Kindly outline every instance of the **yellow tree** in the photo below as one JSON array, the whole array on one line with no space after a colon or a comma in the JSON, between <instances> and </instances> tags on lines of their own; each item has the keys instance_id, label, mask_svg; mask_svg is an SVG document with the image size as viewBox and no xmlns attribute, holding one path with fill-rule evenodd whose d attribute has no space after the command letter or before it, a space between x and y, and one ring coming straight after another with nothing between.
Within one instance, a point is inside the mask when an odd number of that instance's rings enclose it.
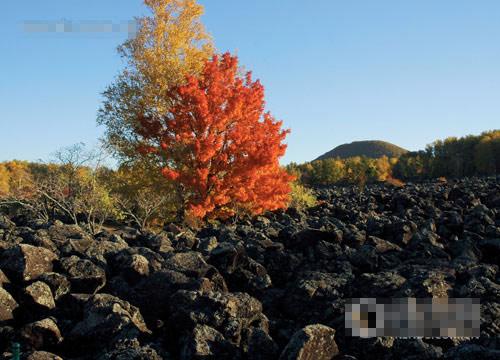
<instances>
[{"instance_id":1,"label":"yellow tree","mask_svg":"<svg viewBox=\"0 0 500 360\"><path fill-rule=\"evenodd\" d=\"M31 198L34 194L34 190L32 178L30 171L29 172L28 162L22 161L13 160L5 163L6 168L9 174L9 195L16 198L23 199Z\"/></svg>"},{"instance_id":2,"label":"yellow tree","mask_svg":"<svg viewBox=\"0 0 500 360\"><path fill-rule=\"evenodd\" d=\"M391 177L391 165L390 161L388 157L384 155L376 160L377 176L378 180L383 181Z\"/></svg>"},{"instance_id":3,"label":"yellow tree","mask_svg":"<svg viewBox=\"0 0 500 360\"><path fill-rule=\"evenodd\" d=\"M146 5L153 11L153 16L141 19L139 32L135 38L125 43L122 47L122 52L131 60L130 65L134 68L144 77L145 83L144 91L154 106L158 107L160 112L165 112L169 104L164 102L167 98L166 93L173 86L184 82L187 74L197 74L201 72L205 62L213 52L212 45L209 37L200 21L204 8L193 0L145 0Z\"/></svg>"},{"instance_id":4,"label":"yellow tree","mask_svg":"<svg viewBox=\"0 0 500 360\"><path fill-rule=\"evenodd\" d=\"M1 163L0 164L0 198L5 197L9 194L9 184L10 176L5 164Z\"/></svg>"},{"instance_id":5,"label":"yellow tree","mask_svg":"<svg viewBox=\"0 0 500 360\"><path fill-rule=\"evenodd\" d=\"M127 61L128 65L115 81L104 93L104 101L98 115L98 123L106 127L106 137L117 155L127 160L135 159L139 156L136 148L146 140L139 136L141 125L137 120L140 115L153 116L164 113L170 108L173 99L168 96L170 88L183 84L187 75L198 75L204 67L204 63L212 56L214 51L211 39L200 20L204 8L193 0L144 0L145 5L151 10L151 15L137 20L138 28L136 35L118 48L119 52Z\"/></svg>"},{"instance_id":6,"label":"yellow tree","mask_svg":"<svg viewBox=\"0 0 500 360\"><path fill-rule=\"evenodd\" d=\"M157 225L161 225L165 222L174 220L176 214L175 201L174 197L175 195L172 183L166 181L159 170L149 167L145 162L135 162L133 163L123 164L115 171L107 175L104 180L108 185L115 200L122 214L126 219L131 221L140 228L143 229Z\"/></svg>"}]
</instances>

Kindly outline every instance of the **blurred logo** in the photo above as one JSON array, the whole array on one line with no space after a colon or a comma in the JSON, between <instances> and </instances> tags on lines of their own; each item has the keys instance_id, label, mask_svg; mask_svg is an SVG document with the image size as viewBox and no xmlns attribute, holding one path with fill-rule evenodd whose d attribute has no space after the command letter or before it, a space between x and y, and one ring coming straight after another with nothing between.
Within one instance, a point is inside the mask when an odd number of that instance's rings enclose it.
<instances>
[{"instance_id":1,"label":"blurred logo","mask_svg":"<svg viewBox=\"0 0 500 360\"><path fill-rule=\"evenodd\" d=\"M366 338L371 337L397 337L401 338L428 337L438 338L443 337L480 337L480 299L458 298L397 298L391 299L357 298L347 301L345 311L345 326L347 335Z\"/></svg>"}]
</instances>

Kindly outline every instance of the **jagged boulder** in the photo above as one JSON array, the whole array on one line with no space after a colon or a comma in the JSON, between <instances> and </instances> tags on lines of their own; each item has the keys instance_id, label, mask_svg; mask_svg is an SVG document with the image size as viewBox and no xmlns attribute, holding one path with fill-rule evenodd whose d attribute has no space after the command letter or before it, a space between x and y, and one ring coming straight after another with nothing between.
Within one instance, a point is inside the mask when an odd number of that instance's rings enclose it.
<instances>
[{"instance_id":1,"label":"jagged boulder","mask_svg":"<svg viewBox=\"0 0 500 360\"><path fill-rule=\"evenodd\" d=\"M72 257L62 259L60 262L62 270L67 275L70 282L72 291L78 293L83 293L94 294L106 285L106 275L104 270L100 267L96 265L91 261L86 259L81 259L76 256L70 256Z\"/></svg>"},{"instance_id":2,"label":"jagged boulder","mask_svg":"<svg viewBox=\"0 0 500 360\"><path fill-rule=\"evenodd\" d=\"M54 309L56 305L50 287L45 283L41 281L36 281L25 288L23 292L23 296L25 305L33 308L39 311L48 311Z\"/></svg>"},{"instance_id":3,"label":"jagged boulder","mask_svg":"<svg viewBox=\"0 0 500 360\"><path fill-rule=\"evenodd\" d=\"M71 289L71 284L67 277L61 274L54 272L49 272L41 275L38 279L43 282L47 284L50 288L52 292L55 301L57 301L66 294L70 293Z\"/></svg>"},{"instance_id":4,"label":"jagged boulder","mask_svg":"<svg viewBox=\"0 0 500 360\"><path fill-rule=\"evenodd\" d=\"M166 259L164 264L165 268L175 271L181 272L191 277L202 277L209 271L211 267L206 262L201 254L192 250L187 252L182 252L170 254Z\"/></svg>"},{"instance_id":5,"label":"jagged boulder","mask_svg":"<svg viewBox=\"0 0 500 360\"><path fill-rule=\"evenodd\" d=\"M225 358L234 357L237 350L235 346L225 339L221 333L215 329L207 325L196 325L192 331L181 338L181 342L180 359L187 360L194 359L217 358Z\"/></svg>"},{"instance_id":6,"label":"jagged boulder","mask_svg":"<svg viewBox=\"0 0 500 360\"><path fill-rule=\"evenodd\" d=\"M127 359L161 360L170 359L170 355L164 351L159 351L153 346L149 345L143 345L136 339L125 339L119 341L110 348L105 350L94 357L98 360L129 360Z\"/></svg>"},{"instance_id":7,"label":"jagged boulder","mask_svg":"<svg viewBox=\"0 0 500 360\"><path fill-rule=\"evenodd\" d=\"M0 230L11 230L15 228L16 226L14 222L10 220L7 216L3 215L0 215Z\"/></svg>"},{"instance_id":8,"label":"jagged boulder","mask_svg":"<svg viewBox=\"0 0 500 360\"><path fill-rule=\"evenodd\" d=\"M60 331L58 326L56 322L53 318L47 318L25 325L21 330L21 338L23 339L23 343L37 350L49 347L53 347L61 343L63 339Z\"/></svg>"},{"instance_id":9,"label":"jagged boulder","mask_svg":"<svg viewBox=\"0 0 500 360\"><path fill-rule=\"evenodd\" d=\"M57 259L57 255L51 251L42 247L37 247L25 244L19 244L0 253L0 267L12 280L23 281L28 281L36 279L41 275L47 272L51 272L53 268L53 261Z\"/></svg>"},{"instance_id":10,"label":"jagged boulder","mask_svg":"<svg viewBox=\"0 0 500 360\"><path fill-rule=\"evenodd\" d=\"M5 321L12 320L14 317L14 311L18 306L18 304L8 291L0 287L0 324Z\"/></svg>"},{"instance_id":11,"label":"jagged boulder","mask_svg":"<svg viewBox=\"0 0 500 360\"><path fill-rule=\"evenodd\" d=\"M256 299L245 293L223 293L210 291L206 293L195 291L179 290L172 297L170 301L171 307L171 316L169 320L169 324L174 324L179 331L191 331L198 325L207 325L217 330L223 335L225 339L235 344L239 344L241 339L242 329L249 327L252 323L257 322L262 318L262 304Z\"/></svg>"},{"instance_id":12,"label":"jagged boulder","mask_svg":"<svg viewBox=\"0 0 500 360\"><path fill-rule=\"evenodd\" d=\"M45 351L35 351L27 354L26 359L27 360L62 360L64 359L55 354Z\"/></svg>"},{"instance_id":13,"label":"jagged boulder","mask_svg":"<svg viewBox=\"0 0 500 360\"><path fill-rule=\"evenodd\" d=\"M85 304L83 311L84 315L83 320L76 324L68 335L69 341L78 348L88 348L92 349L101 347L105 347L116 341L124 339L132 339L143 334L151 334L150 330L148 329L138 308L131 305L127 302L111 295L107 294L96 294L89 298Z\"/></svg>"},{"instance_id":14,"label":"jagged boulder","mask_svg":"<svg viewBox=\"0 0 500 360\"><path fill-rule=\"evenodd\" d=\"M309 325L295 333L279 357L280 360L330 360L340 352L335 341L335 330L326 326L319 324Z\"/></svg>"}]
</instances>

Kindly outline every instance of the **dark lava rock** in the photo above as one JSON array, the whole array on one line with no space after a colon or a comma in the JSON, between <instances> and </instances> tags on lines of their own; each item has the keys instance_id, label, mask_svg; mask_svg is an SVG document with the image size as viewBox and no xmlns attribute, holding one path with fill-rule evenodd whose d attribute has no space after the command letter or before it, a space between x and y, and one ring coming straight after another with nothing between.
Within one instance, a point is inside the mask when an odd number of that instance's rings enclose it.
<instances>
[{"instance_id":1,"label":"dark lava rock","mask_svg":"<svg viewBox=\"0 0 500 360\"><path fill-rule=\"evenodd\" d=\"M359 357L361 359L378 359L387 357L391 352L395 339L391 337L379 337L365 338L346 336L342 339L341 331L337 332L338 337L337 342L343 351L353 356Z\"/></svg>"},{"instance_id":2,"label":"dark lava rock","mask_svg":"<svg viewBox=\"0 0 500 360\"><path fill-rule=\"evenodd\" d=\"M53 347L61 343L63 339L60 332L56 322L51 317L28 324L21 329L21 337L23 340L23 344L26 344L35 349L41 349L49 347Z\"/></svg>"},{"instance_id":3,"label":"dark lava rock","mask_svg":"<svg viewBox=\"0 0 500 360\"><path fill-rule=\"evenodd\" d=\"M115 344L112 349L105 350L100 354L95 357L98 360L126 360L130 359L143 360L166 360L170 359L169 353L163 352L158 353L158 352L155 348L149 345L142 346L137 339L124 339Z\"/></svg>"},{"instance_id":4,"label":"dark lava rock","mask_svg":"<svg viewBox=\"0 0 500 360\"><path fill-rule=\"evenodd\" d=\"M218 243L217 239L214 235L210 237L202 238L199 243L198 248L204 255L208 255L217 247Z\"/></svg>"},{"instance_id":5,"label":"dark lava rock","mask_svg":"<svg viewBox=\"0 0 500 360\"><path fill-rule=\"evenodd\" d=\"M250 328L245 336L246 344L243 349L247 355L248 359L253 360L267 360L276 359L279 355L279 348L275 341L271 337L267 332L262 329L258 328Z\"/></svg>"},{"instance_id":6,"label":"dark lava rock","mask_svg":"<svg viewBox=\"0 0 500 360\"><path fill-rule=\"evenodd\" d=\"M36 281L30 285L25 288L23 293L26 304L40 311L46 311L54 309L56 305L50 287L45 283L41 281Z\"/></svg>"},{"instance_id":7,"label":"dark lava rock","mask_svg":"<svg viewBox=\"0 0 500 360\"><path fill-rule=\"evenodd\" d=\"M220 358L229 358L235 355L236 349L230 342L226 340L220 332L209 326L205 325L196 325L194 329L189 334L184 336L181 341L180 359L186 360L191 359Z\"/></svg>"},{"instance_id":8,"label":"dark lava rock","mask_svg":"<svg viewBox=\"0 0 500 360\"><path fill-rule=\"evenodd\" d=\"M210 326L218 331L228 340L235 344L239 344L241 340L242 329L246 328L262 319L262 306L259 301L245 293L224 293L212 292L204 293L193 291L179 290L171 299L171 316L169 320L169 324L175 324L176 331L190 331L195 328L197 324Z\"/></svg>"},{"instance_id":9,"label":"dark lava rock","mask_svg":"<svg viewBox=\"0 0 500 360\"><path fill-rule=\"evenodd\" d=\"M210 267L205 261L203 257L200 253L193 251L183 252L172 254L166 258L164 266L168 269L184 273L188 276L202 277L206 274Z\"/></svg>"},{"instance_id":10,"label":"dark lava rock","mask_svg":"<svg viewBox=\"0 0 500 360\"><path fill-rule=\"evenodd\" d=\"M132 254L122 266L122 273L125 278L131 282L136 282L143 278L147 277L149 274L149 262L147 258L142 255L138 254Z\"/></svg>"},{"instance_id":11,"label":"dark lava rock","mask_svg":"<svg viewBox=\"0 0 500 360\"><path fill-rule=\"evenodd\" d=\"M212 250L208 262L216 267L227 282L231 291L240 292L247 292L253 295L263 291L263 290L272 286L272 281L264 266L247 255L244 247L240 245L235 245L227 243L223 243Z\"/></svg>"},{"instance_id":12,"label":"dark lava rock","mask_svg":"<svg viewBox=\"0 0 500 360\"><path fill-rule=\"evenodd\" d=\"M270 212L258 216L210 223L198 230L169 223L157 234L116 224L96 235L87 234L82 228L57 221L47 224L24 215L11 218L0 214L0 355L9 360L12 341L21 342L24 358L39 359L109 360L114 359L229 359L233 360L310 359L489 359L498 358L500 331L500 186L496 178L471 178L442 182L407 183L401 188L378 184L368 184L363 191L350 186L314 189L321 202L313 208ZM352 297L388 298L403 297L432 298L461 297L481 299L481 337L472 339L438 338L432 339L358 338L345 335L345 303Z\"/></svg>"},{"instance_id":13,"label":"dark lava rock","mask_svg":"<svg viewBox=\"0 0 500 360\"><path fill-rule=\"evenodd\" d=\"M8 278L3 272L4 271L0 270L0 287L2 287L6 284L10 284L10 280Z\"/></svg>"},{"instance_id":14,"label":"dark lava rock","mask_svg":"<svg viewBox=\"0 0 500 360\"><path fill-rule=\"evenodd\" d=\"M280 360L330 360L340 352L334 339L335 337L335 330L326 326L318 324L313 325L309 325L295 333L288 344L280 355Z\"/></svg>"},{"instance_id":15,"label":"dark lava rock","mask_svg":"<svg viewBox=\"0 0 500 360\"><path fill-rule=\"evenodd\" d=\"M381 297L379 298L388 297L386 298L394 297L400 288L408 281L404 277L395 272L380 272L375 274L369 273L364 273L360 275L359 280L360 282L354 291L354 295L361 297Z\"/></svg>"},{"instance_id":16,"label":"dark lava rock","mask_svg":"<svg viewBox=\"0 0 500 360\"><path fill-rule=\"evenodd\" d=\"M143 279L133 286L131 286L121 277L112 278L109 284L109 288L113 293L121 298L130 302L139 308L146 319L153 322L157 319L164 320L168 317L169 313L168 305L170 297L178 290L183 289L191 289L195 287L195 280L191 279L182 273L169 270L161 270Z\"/></svg>"},{"instance_id":17,"label":"dark lava rock","mask_svg":"<svg viewBox=\"0 0 500 360\"><path fill-rule=\"evenodd\" d=\"M25 244L20 244L8 249L1 253L0 260L0 267L12 280L15 279L19 281L29 281L34 279L47 272L51 272L53 268L53 261L58 258L53 252L44 248Z\"/></svg>"},{"instance_id":18,"label":"dark lava rock","mask_svg":"<svg viewBox=\"0 0 500 360\"><path fill-rule=\"evenodd\" d=\"M304 272L297 276L297 280L289 285L285 292L282 299L277 305L279 309L290 317L295 319L299 319L303 322L321 321L324 322L338 314L343 308L343 304L341 300L346 294L346 288L351 278L351 274L336 274L311 271Z\"/></svg>"},{"instance_id":19,"label":"dark lava rock","mask_svg":"<svg viewBox=\"0 0 500 360\"><path fill-rule=\"evenodd\" d=\"M70 318L74 322L80 321L83 317L83 311L86 303L92 295L90 294L74 294L70 293L63 296L58 302L58 311L63 318Z\"/></svg>"},{"instance_id":20,"label":"dark lava rock","mask_svg":"<svg viewBox=\"0 0 500 360\"><path fill-rule=\"evenodd\" d=\"M5 321L12 320L14 317L13 312L14 314L14 310L18 307L18 303L16 301L7 290L6 290L1 287L0 288L0 324Z\"/></svg>"},{"instance_id":21,"label":"dark lava rock","mask_svg":"<svg viewBox=\"0 0 500 360\"><path fill-rule=\"evenodd\" d=\"M137 242L137 246L143 246L161 254L167 254L173 251L174 249L172 245L172 241L171 241L169 236L165 233L155 234L147 233L140 236Z\"/></svg>"},{"instance_id":22,"label":"dark lava rock","mask_svg":"<svg viewBox=\"0 0 500 360\"><path fill-rule=\"evenodd\" d=\"M393 359L411 359L415 360L420 359L434 359L441 358L443 354L441 347L434 346L425 342L421 339L395 339L392 349L391 354Z\"/></svg>"},{"instance_id":23,"label":"dark lava rock","mask_svg":"<svg viewBox=\"0 0 500 360\"><path fill-rule=\"evenodd\" d=\"M10 230L15 228L16 226L14 222L10 220L7 216L1 215L0 216L0 229L3 230Z\"/></svg>"},{"instance_id":24,"label":"dark lava rock","mask_svg":"<svg viewBox=\"0 0 500 360\"><path fill-rule=\"evenodd\" d=\"M478 245L481 250L484 257L485 262L488 262L493 264L500 265L500 237L495 239L486 239L480 240Z\"/></svg>"},{"instance_id":25,"label":"dark lava rock","mask_svg":"<svg viewBox=\"0 0 500 360\"><path fill-rule=\"evenodd\" d=\"M11 326L1 326L0 324L0 358L2 358L2 353L4 353L9 350L10 350L11 346L15 339L17 339L17 335L15 329ZM4 356L5 358L5 353Z\"/></svg>"},{"instance_id":26,"label":"dark lava rock","mask_svg":"<svg viewBox=\"0 0 500 360\"><path fill-rule=\"evenodd\" d=\"M141 314L138 309L127 302L108 294L96 294L89 298L84 307L84 317L82 321L77 324L68 335L69 341L77 348L83 349L88 348L96 348L106 346L115 341L122 339L132 339L143 334L150 334Z\"/></svg>"},{"instance_id":27,"label":"dark lava rock","mask_svg":"<svg viewBox=\"0 0 500 360\"><path fill-rule=\"evenodd\" d=\"M101 268L106 269L107 265L107 259L112 256L128 247L127 243L124 240L120 239L120 241L106 241L108 240L100 241L94 241L91 246L86 249L85 254L81 257L84 257L90 260L94 263L100 266Z\"/></svg>"},{"instance_id":28,"label":"dark lava rock","mask_svg":"<svg viewBox=\"0 0 500 360\"><path fill-rule=\"evenodd\" d=\"M483 346L475 344L463 344L453 348L444 354L444 359L467 360L496 360L500 358L500 349L495 349L487 348Z\"/></svg>"},{"instance_id":29,"label":"dark lava rock","mask_svg":"<svg viewBox=\"0 0 500 360\"><path fill-rule=\"evenodd\" d=\"M52 292L55 301L57 301L63 296L69 293L71 289L71 284L69 280L63 275L58 273L52 272L48 272L50 273L45 273L41 275L38 279L43 282L47 284L50 288Z\"/></svg>"},{"instance_id":30,"label":"dark lava rock","mask_svg":"<svg viewBox=\"0 0 500 360\"><path fill-rule=\"evenodd\" d=\"M93 294L103 288L106 282L106 275L104 270L89 260L85 259L81 259L76 256L72 256L68 258L65 258L60 261L63 272L67 275L71 284L72 292Z\"/></svg>"},{"instance_id":31,"label":"dark lava rock","mask_svg":"<svg viewBox=\"0 0 500 360\"><path fill-rule=\"evenodd\" d=\"M64 359L52 353L44 351L33 351L35 352L31 352L26 356L26 360L62 360Z\"/></svg>"}]
</instances>

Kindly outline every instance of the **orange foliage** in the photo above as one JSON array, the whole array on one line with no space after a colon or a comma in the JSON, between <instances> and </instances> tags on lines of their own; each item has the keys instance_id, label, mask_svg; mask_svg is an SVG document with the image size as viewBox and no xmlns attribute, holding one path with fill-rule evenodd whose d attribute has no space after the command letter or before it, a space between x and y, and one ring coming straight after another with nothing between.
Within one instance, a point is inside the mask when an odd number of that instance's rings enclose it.
<instances>
[{"instance_id":1,"label":"orange foliage","mask_svg":"<svg viewBox=\"0 0 500 360\"><path fill-rule=\"evenodd\" d=\"M402 187L406 184L404 182L396 178L394 178L390 176L385 180L386 184L393 185L391 186L398 187Z\"/></svg>"},{"instance_id":2,"label":"orange foliage","mask_svg":"<svg viewBox=\"0 0 500 360\"><path fill-rule=\"evenodd\" d=\"M142 126L140 133L146 140L157 145L154 153L159 154L168 165L162 170L165 177L180 184L187 201L188 214L199 218L210 217L224 217L232 215L240 208L254 214L286 207L289 201L290 183L294 178L281 168L278 159L285 154L286 146L283 142L289 131L281 129L282 122L274 119L271 114L264 112L264 88L259 81L253 81L249 72L244 78L238 75L238 59L227 53L221 57L215 56L206 63L203 73L197 77L188 77L186 84L173 90L175 105L161 119L144 117L140 119Z\"/></svg>"}]
</instances>

